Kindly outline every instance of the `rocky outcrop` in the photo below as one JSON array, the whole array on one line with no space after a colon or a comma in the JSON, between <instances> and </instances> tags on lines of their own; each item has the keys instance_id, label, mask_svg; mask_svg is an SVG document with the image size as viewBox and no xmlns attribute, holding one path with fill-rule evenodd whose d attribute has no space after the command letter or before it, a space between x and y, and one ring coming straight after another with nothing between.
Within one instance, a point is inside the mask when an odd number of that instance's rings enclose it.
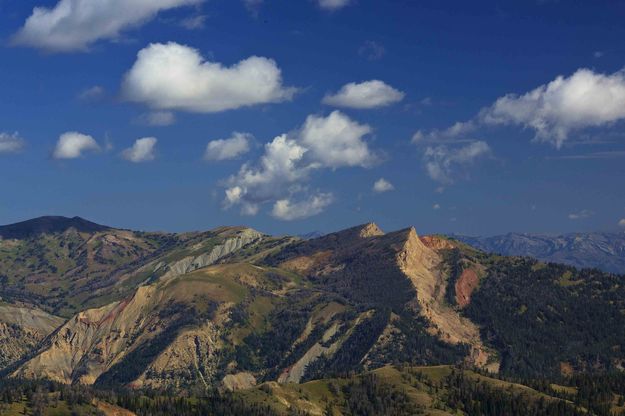
<instances>
[{"instance_id":1,"label":"rocky outcrop","mask_svg":"<svg viewBox=\"0 0 625 416\"><path fill-rule=\"evenodd\" d=\"M310 349L306 351L300 359L291 367L287 369L279 376L278 381L280 383L287 383L291 382L295 383L299 383L305 375L306 368L322 356L331 357L338 349L342 342L342 340L338 340L328 346L324 345L332 339L339 329L339 323L335 323L325 331L320 342L315 343Z\"/></svg>"},{"instance_id":2,"label":"rocky outcrop","mask_svg":"<svg viewBox=\"0 0 625 416\"><path fill-rule=\"evenodd\" d=\"M41 310L10 305L0 305L0 370L17 362L34 349L46 337L64 322L63 319L46 313Z\"/></svg>"},{"instance_id":3,"label":"rocky outcrop","mask_svg":"<svg viewBox=\"0 0 625 416\"><path fill-rule=\"evenodd\" d=\"M222 381L222 386L230 391L236 391L251 388L257 384L257 380L251 373L247 372L241 372L239 373L226 375Z\"/></svg>"},{"instance_id":4,"label":"rocky outcrop","mask_svg":"<svg viewBox=\"0 0 625 416\"><path fill-rule=\"evenodd\" d=\"M430 235L426 236L420 236L420 240L428 247L436 251L443 250L448 250L456 248L456 245L449 239L441 236L435 235Z\"/></svg>"},{"instance_id":5,"label":"rocky outcrop","mask_svg":"<svg viewBox=\"0 0 625 416\"><path fill-rule=\"evenodd\" d=\"M471 269L465 269L460 276L456 282L454 287L455 291L455 298L457 305L463 308L469 305L473 291L478 287L479 283L479 278L475 270Z\"/></svg>"},{"instance_id":6,"label":"rocky outcrop","mask_svg":"<svg viewBox=\"0 0 625 416\"><path fill-rule=\"evenodd\" d=\"M384 235L384 232L374 223L369 223L361 227L359 232L359 236L362 238L366 238L380 236Z\"/></svg>"},{"instance_id":7,"label":"rocky outcrop","mask_svg":"<svg viewBox=\"0 0 625 416\"><path fill-rule=\"evenodd\" d=\"M471 352L467 359L470 363L484 368L490 365L489 369L495 369L499 367L491 365L495 358L483 344L480 337L479 328L471 321L463 317L446 303L444 299L447 283L447 277L440 266L443 259L434 251L426 246L419 238L414 227L405 232L405 240L397 255L397 261L400 268L411 281L416 290L416 300L423 315L431 324L430 333L451 344L468 344L471 348Z\"/></svg>"},{"instance_id":8,"label":"rocky outcrop","mask_svg":"<svg viewBox=\"0 0 625 416\"><path fill-rule=\"evenodd\" d=\"M88 310L77 314L66 323L49 339L46 347L37 355L20 367L13 375L28 378L45 378L68 384L74 383L93 384L98 377L122 359L131 349L155 336L161 328L157 317L150 313L154 303L151 298L155 291L153 287L140 287L131 299L113 303L101 308Z\"/></svg>"},{"instance_id":9,"label":"rocky outcrop","mask_svg":"<svg viewBox=\"0 0 625 416\"><path fill-rule=\"evenodd\" d=\"M0 305L0 322L8 324L13 324L23 328L26 328L37 332L45 337L58 327L65 321L64 319L47 313L38 309L8 305Z\"/></svg>"},{"instance_id":10,"label":"rocky outcrop","mask_svg":"<svg viewBox=\"0 0 625 416\"><path fill-rule=\"evenodd\" d=\"M161 278L161 280L168 280L174 277L182 275L214 264L221 259L248 245L259 241L263 238L263 234L253 229L243 229L233 237L228 238L221 244L214 246L209 252L200 254L195 256L189 256L170 265L166 265L160 264L160 267L167 267L167 272Z\"/></svg>"},{"instance_id":11,"label":"rocky outcrop","mask_svg":"<svg viewBox=\"0 0 625 416\"><path fill-rule=\"evenodd\" d=\"M217 352L220 347L219 332L213 323L207 322L201 327L188 330L182 333L151 363L147 369L137 380L132 383L133 387L165 388L170 387L180 388L196 384L198 380L207 388L214 386L214 379L218 363L217 358Z\"/></svg>"}]
</instances>

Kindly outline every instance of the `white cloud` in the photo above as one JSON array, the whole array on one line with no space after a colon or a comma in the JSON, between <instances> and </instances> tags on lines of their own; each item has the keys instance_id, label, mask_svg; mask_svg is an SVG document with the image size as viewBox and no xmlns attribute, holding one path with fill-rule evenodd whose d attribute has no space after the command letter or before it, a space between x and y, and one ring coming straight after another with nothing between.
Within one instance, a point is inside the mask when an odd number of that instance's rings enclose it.
<instances>
[{"instance_id":1,"label":"white cloud","mask_svg":"<svg viewBox=\"0 0 625 416\"><path fill-rule=\"evenodd\" d=\"M290 100L297 89L283 87L281 71L273 60L255 56L245 59L230 67L225 67L220 63L205 61L197 49L171 42L166 44L152 44L140 51L136 61L125 77L122 88L125 98L132 101L144 103L155 109L182 110L203 113L212 113L260 104L280 102Z\"/></svg>"},{"instance_id":2,"label":"white cloud","mask_svg":"<svg viewBox=\"0 0 625 416\"><path fill-rule=\"evenodd\" d=\"M106 93L105 89L98 85L84 89L80 92L78 96L79 99L85 101L95 101L101 99Z\"/></svg>"},{"instance_id":3,"label":"white cloud","mask_svg":"<svg viewBox=\"0 0 625 416\"><path fill-rule=\"evenodd\" d=\"M4 133L0 132L0 154L7 153L14 153L18 152L23 149L25 143L23 139L19 135L18 133L8 134L10 133Z\"/></svg>"},{"instance_id":4,"label":"white cloud","mask_svg":"<svg viewBox=\"0 0 625 416\"><path fill-rule=\"evenodd\" d=\"M263 204L284 201L279 206L293 209L300 208L303 204L291 202L295 194L306 194L307 190L303 185L313 172L323 169L335 169L343 167L367 167L376 162L376 156L369 148L363 137L371 131L370 127L353 121L340 112L336 111L325 117L310 115L301 128L289 134L280 135L265 145L265 151L257 164L244 164L237 174L228 179L224 203L226 207L239 206L243 214L255 215ZM325 207L317 201L317 210L321 210Z\"/></svg>"},{"instance_id":5,"label":"white cloud","mask_svg":"<svg viewBox=\"0 0 625 416\"><path fill-rule=\"evenodd\" d=\"M331 193L321 193L312 196L305 200L293 202L289 199L284 199L276 201L273 207L272 214L274 217L282 220L289 221L308 218L319 214L325 210L325 208L333 202L334 198Z\"/></svg>"},{"instance_id":6,"label":"white cloud","mask_svg":"<svg viewBox=\"0 0 625 416\"><path fill-rule=\"evenodd\" d=\"M226 190L226 197L225 201L226 207L241 205L243 213L254 215L258 212L258 205L267 202L281 198L289 193L288 188L296 182L306 177L310 168L306 166L301 166L301 162L307 150L285 135L281 135L265 145L265 152L256 168L247 164L243 165L237 174L229 179L229 186Z\"/></svg>"},{"instance_id":7,"label":"white cloud","mask_svg":"<svg viewBox=\"0 0 625 416\"><path fill-rule=\"evenodd\" d=\"M583 210L569 214L568 217L571 220L576 220L585 219L590 217L594 215L594 212L586 209L583 209Z\"/></svg>"},{"instance_id":8,"label":"white cloud","mask_svg":"<svg viewBox=\"0 0 625 416\"><path fill-rule=\"evenodd\" d=\"M500 98L490 107L481 111L480 118L483 123L489 124L518 125L532 129L536 132L536 139L554 144L559 149L571 132L590 127L605 126L625 118L625 69L608 76L588 69L580 69L568 78L562 76L523 95L509 94Z\"/></svg>"},{"instance_id":9,"label":"white cloud","mask_svg":"<svg viewBox=\"0 0 625 416\"><path fill-rule=\"evenodd\" d=\"M81 157L85 151L99 151L100 147L93 137L76 132L66 132L60 136L52 156L56 159L72 159Z\"/></svg>"},{"instance_id":10,"label":"white cloud","mask_svg":"<svg viewBox=\"0 0 625 416\"><path fill-rule=\"evenodd\" d=\"M219 161L233 159L238 157L246 153L250 150L250 143L253 138L252 134L246 133L234 132L230 138L210 141L207 146L204 158L207 160L214 160Z\"/></svg>"},{"instance_id":11,"label":"white cloud","mask_svg":"<svg viewBox=\"0 0 625 416\"><path fill-rule=\"evenodd\" d=\"M435 210L439 210L441 208L440 204L436 203L435 203L432 208Z\"/></svg>"},{"instance_id":12,"label":"white cloud","mask_svg":"<svg viewBox=\"0 0 625 416\"><path fill-rule=\"evenodd\" d=\"M23 27L13 36L13 43L18 45L35 47L51 52L61 52L84 51L88 50L89 46L101 39L117 39L125 29L138 26L152 19L161 11L199 3L204 0L60 0L53 8L41 7L35 7L31 15L26 21Z\"/></svg>"},{"instance_id":13,"label":"white cloud","mask_svg":"<svg viewBox=\"0 0 625 416\"><path fill-rule=\"evenodd\" d=\"M134 145L130 148L125 149L122 153L122 157L127 160L134 163L139 163L144 162L151 161L155 159L155 147L157 143L157 139L153 137L145 137L147 138L142 138L135 141Z\"/></svg>"},{"instance_id":14,"label":"white cloud","mask_svg":"<svg viewBox=\"0 0 625 416\"><path fill-rule=\"evenodd\" d=\"M448 128L441 130L435 129L427 133L419 130L413 135L412 140L413 143L418 144L432 142L438 142L467 141L465 140L457 140L457 138L465 135L475 130L476 126L474 122L470 121L465 122L457 122Z\"/></svg>"},{"instance_id":15,"label":"white cloud","mask_svg":"<svg viewBox=\"0 0 625 416\"><path fill-rule=\"evenodd\" d=\"M351 0L317 0L317 1L319 5L322 9L331 10L337 10L346 6L350 4Z\"/></svg>"},{"instance_id":16,"label":"white cloud","mask_svg":"<svg viewBox=\"0 0 625 416\"><path fill-rule=\"evenodd\" d=\"M142 124L153 126L168 126L174 124L176 120L175 114L171 112L167 111L154 111L141 115L137 120Z\"/></svg>"},{"instance_id":17,"label":"white cloud","mask_svg":"<svg viewBox=\"0 0 625 416\"><path fill-rule=\"evenodd\" d=\"M551 143L559 149L573 132L593 127L606 127L625 119L625 69L609 75L598 73L588 69L580 69L569 77L559 76L554 80L522 95L508 94L496 100L494 104L481 110L477 117L466 122L459 122L449 128L442 130L433 130L429 132L417 131L412 140L416 143L424 141L449 140L464 136L482 126L513 125L533 130L535 134L535 140Z\"/></svg>"},{"instance_id":18,"label":"white cloud","mask_svg":"<svg viewBox=\"0 0 625 416\"><path fill-rule=\"evenodd\" d=\"M373 186L373 190L378 193L382 193L394 190L395 189L393 185L389 182L383 178L381 178L375 182Z\"/></svg>"},{"instance_id":19,"label":"white cloud","mask_svg":"<svg viewBox=\"0 0 625 416\"><path fill-rule=\"evenodd\" d=\"M405 94L398 90L379 80L372 80L360 83L349 83L343 86L336 94L330 95L326 95L323 100L324 104L340 107L363 109L369 109L387 106L400 101L404 98Z\"/></svg>"},{"instance_id":20,"label":"white cloud","mask_svg":"<svg viewBox=\"0 0 625 416\"><path fill-rule=\"evenodd\" d=\"M475 141L466 145L458 147L449 147L445 145L441 145L433 147L428 147L425 152L424 158L426 170L429 176L434 180L441 183L448 184L453 183L458 175L463 173L465 169L479 159L491 154L491 150L487 143L482 141Z\"/></svg>"},{"instance_id":21,"label":"white cloud","mask_svg":"<svg viewBox=\"0 0 625 416\"><path fill-rule=\"evenodd\" d=\"M314 161L325 167L336 168L348 166L352 167L356 166L365 167L372 165L377 161L377 156L371 152L367 144L363 139L365 135L369 134L372 130L370 126L357 123L339 111L334 111L327 118L313 115L309 116L299 133L300 141L309 151L309 155Z\"/></svg>"},{"instance_id":22,"label":"white cloud","mask_svg":"<svg viewBox=\"0 0 625 416\"><path fill-rule=\"evenodd\" d=\"M622 219L618 222L618 225L621 227L625 227L625 218L624 218Z\"/></svg>"}]
</instances>

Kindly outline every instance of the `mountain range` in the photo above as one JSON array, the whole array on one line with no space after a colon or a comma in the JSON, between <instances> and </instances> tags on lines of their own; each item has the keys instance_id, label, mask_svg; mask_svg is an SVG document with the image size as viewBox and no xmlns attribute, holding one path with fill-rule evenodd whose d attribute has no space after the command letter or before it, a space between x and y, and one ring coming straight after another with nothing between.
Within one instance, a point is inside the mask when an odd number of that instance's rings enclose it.
<instances>
[{"instance_id":1,"label":"mountain range","mask_svg":"<svg viewBox=\"0 0 625 416\"><path fill-rule=\"evenodd\" d=\"M625 231L621 232L602 232L574 233L558 235L518 233L511 233L490 237L475 237L452 235L452 237L485 251L510 256L529 256L543 261L566 264L581 268L595 268L609 272L625 274Z\"/></svg>"},{"instance_id":2,"label":"mountain range","mask_svg":"<svg viewBox=\"0 0 625 416\"><path fill-rule=\"evenodd\" d=\"M405 401L406 408L393 414L459 414L456 400L479 401L456 395L486 385L509 398L542 406L552 403L576 415L582 406L554 387L522 386L517 380L555 380L572 383L578 375L619 373L625 366L625 276L520 257L489 254L450 237L418 235L413 227L386 233L372 223L321 236L299 237L271 236L246 227L222 227L203 232L175 233L141 232L102 226L79 218L44 217L0 228L0 374L7 380L46 380L63 385L187 394L217 390L234 393L236 400L263 414L355 414L349 404L369 388ZM623 394L616 393L601 405L620 412Z\"/></svg>"}]
</instances>

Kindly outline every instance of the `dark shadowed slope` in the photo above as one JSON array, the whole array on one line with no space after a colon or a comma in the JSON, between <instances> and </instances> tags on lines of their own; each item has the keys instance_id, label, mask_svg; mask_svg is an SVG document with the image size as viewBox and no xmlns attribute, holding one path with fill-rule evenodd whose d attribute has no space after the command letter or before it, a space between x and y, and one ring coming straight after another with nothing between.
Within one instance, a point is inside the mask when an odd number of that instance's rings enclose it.
<instances>
[{"instance_id":1,"label":"dark shadowed slope","mask_svg":"<svg viewBox=\"0 0 625 416\"><path fill-rule=\"evenodd\" d=\"M108 230L111 228L94 223L78 217L69 218L58 216L45 216L9 225L0 226L0 237L4 239L25 239L34 237L43 234L49 234L62 233L70 229L74 229L79 232L94 233Z\"/></svg>"}]
</instances>

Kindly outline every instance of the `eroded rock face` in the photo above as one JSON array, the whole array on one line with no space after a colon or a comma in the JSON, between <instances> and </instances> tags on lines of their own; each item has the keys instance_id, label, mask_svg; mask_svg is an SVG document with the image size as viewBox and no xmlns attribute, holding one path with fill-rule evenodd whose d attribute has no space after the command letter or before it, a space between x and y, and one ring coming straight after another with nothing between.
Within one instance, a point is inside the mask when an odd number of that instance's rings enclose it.
<instances>
[{"instance_id":1,"label":"eroded rock face","mask_svg":"<svg viewBox=\"0 0 625 416\"><path fill-rule=\"evenodd\" d=\"M46 313L37 309L7 305L0 305L0 370L15 363L34 349L47 336L63 323L63 319Z\"/></svg>"},{"instance_id":2,"label":"eroded rock face","mask_svg":"<svg viewBox=\"0 0 625 416\"><path fill-rule=\"evenodd\" d=\"M46 378L63 383L70 384L76 382L92 385L98 377L118 361L134 346L151 338L159 328L158 318L150 313L154 303L150 301L155 289L151 287L140 287L132 298L125 301L113 303L101 308L84 311L76 315L61 327L50 339L47 347L17 370L13 375L28 378ZM148 327L153 327L155 331L147 331Z\"/></svg>"},{"instance_id":3,"label":"eroded rock face","mask_svg":"<svg viewBox=\"0 0 625 416\"><path fill-rule=\"evenodd\" d=\"M239 372L241 373L227 375L223 378L222 383L223 387L230 391L234 391L246 389L253 387L257 384L257 380L251 373L247 372Z\"/></svg>"},{"instance_id":4,"label":"eroded rock face","mask_svg":"<svg viewBox=\"0 0 625 416\"><path fill-rule=\"evenodd\" d=\"M478 327L471 321L463 317L446 303L444 299L447 280L445 275L439 266L442 261L441 257L434 251L426 246L419 238L414 228L410 228L407 232L404 245L397 255L397 260L400 267L410 280L416 289L416 297L422 314L432 325L429 329L432 334L438 336L444 341L451 344L468 344L471 348L471 352L467 360L472 364L483 368L490 364L489 369L496 369L499 365L491 366L494 357L484 345L481 340Z\"/></svg>"},{"instance_id":5,"label":"eroded rock face","mask_svg":"<svg viewBox=\"0 0 625 416\"><path fill-rule=\"evenodd\" d=\"M305 375L306 368L322 356L330 357L337 351L341 344L342 340L338 340L328 346L323 345L326 343L336 334L339 326L336 322L324 332L321 342L317 342L308 350L304 354L294 365L283 372L278 379L278 382L283 383L299 383Z\"/></svg>"},{"instance_id":6,"label":"eroded rock face","mask_svg":"<svg viewBox=\"0 0 625 416\"><path fill-rule=\"evenodd\" d=\"M362 227L358 235L362 238L366 238L380 236L384 235L384 232L374 223L369 223Z\"/></svg>"},{"instance_id":7,"label":"eroded rock face","mask_svg":"<svg viewBox=\"0 0 625 416\"><path fill-rule=\"evenodd\" d=\"M148 286L139 287L132 296L122 301L114 302L100 308L86 310L77 314L61 327L50 339L41 351L17 370L13 375L28 378L46 378L64 383L93 384L108 373L128 375L124 367L125 360L135 361L133 354L142 355L141 351L154 349L147 347L152 343L163 349L141 365L146 367L133 370L131 379L127 380L131 385L157 387L189 385L199 380L207 386L212 385L216 366L215 354L219 344L218 329L210 321L206 321L199 327L186 330L179 328L185 321L185 310L164 313L171 304L166 298L167 282L176 277L213 264L222 258L246 246L263 238L262 234L250 229L236 230L220 244L213 247L209 252L186 258L168 266L169 270L160 281Z\"/></svg>"},{"instance_id":8,"label":"eroded rock face","mask_svg":"<svg viewBox=\"0 0 625 416\"><path fill-rule=\"evenodd\" d=\"M453 242L446 238L440 236L434 235L429 235L427 236L420 236L420 240L428 247L436 251L441 250L448 250L453 249L456 247Z\"/></svg>"},{"instance_id":9,"label":"eroded rock face","mask_svg":"<svg viewBox=\"0 0 625 416\"><path fill-rule=\"evenodd\" d=\"M132 383L132 387L147 387L154 388L175 387L180 388L194 385L198 380L207 388L213 386L215 382L215 377L218 361L217 353L220 347L219 329L211 322L205 322L201 327L182 332L165 350L161 352L137 380Z\"/></svg>"},{"instance_id":10,"label":"eroded rock face","mask_svg":"<svg viewBox=\"0 0 625 416\"><path fill-rule=\"evenodd\" d=\"M472 269L465 269L461 275L458 279L455 284L455 299L457 304L462 308L463 308L469 305L473 291L478 287L479 283L479 278L476 272Z\"/></svg>"},{"instance_id":11,"label":"eroded rock face","mask_svg":"<svg viewBox=\"0 0 625 416\"><path fill-rule=\"evenodd\" d=\"M182 275L214 264L219 260L250 244L260 241L263 237L263 234L252 229L244 229L235 236L228 238L221 244L215 246L210 252L201 254L196 256L189 256L170 265L164 266L169 269L161 278L161 280L168 280L174 277Z\"/></svg>"}]
</instances>

